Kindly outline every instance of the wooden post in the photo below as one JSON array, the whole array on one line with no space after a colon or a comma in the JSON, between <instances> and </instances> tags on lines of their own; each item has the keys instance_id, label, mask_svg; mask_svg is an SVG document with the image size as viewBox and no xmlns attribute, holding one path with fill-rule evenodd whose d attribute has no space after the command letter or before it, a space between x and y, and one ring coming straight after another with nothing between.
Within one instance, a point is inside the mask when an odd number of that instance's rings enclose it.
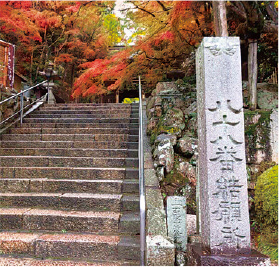
<instances>
[{"instance_id":1,"label":"wooden post","mask_svg":"<svg viewBox=\"0 0 279 267\"><path fill-rule=\"evenodd\" d=\"M116 93L116 103L119 103L119 90L117 90Z\"/></svg>"},{"instance_id":2,"label":"wooden post","mask_svg":"<svg viewBox=\"0 0 279 267\"><path fill-rule=\"evenodd\" d=\"M218 37L227 37L228 35L227 25L226 10L225 1L212 1L213 6L214 22L215 36Z\"/></svg>"},{"instance_id":3,"label":"wooden post","mask_svg":"<svg viewBox=\"0 0 279 267\"><path fill-rule=\"evenodd\" d=\"M250 98L249 103L250 101L250 107L253 111L254 110L257 108L257 40L253 39L248 39L248 85Z\"/></svg>"}]
</instances>

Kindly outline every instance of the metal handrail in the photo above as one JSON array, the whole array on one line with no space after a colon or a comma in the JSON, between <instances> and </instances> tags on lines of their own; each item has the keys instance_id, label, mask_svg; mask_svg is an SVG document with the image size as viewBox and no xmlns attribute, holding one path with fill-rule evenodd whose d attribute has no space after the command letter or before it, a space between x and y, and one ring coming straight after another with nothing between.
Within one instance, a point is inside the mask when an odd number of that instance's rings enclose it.
<instances>
[{"instance_id":1,"label":"metal handrail","mask_svg":"<svg viewBox=\"0 0 279 267\"><path fill-rule=\"evenodd\" d=\"M138 146L139 156L139 181L140 203L140 262L141 266L145 266L145 245L146 241L145 226L145 221L146 213L145 215L146 210L145 193L144 169L144 164L143 143L143 125L142 104L142 97L141 80L139 75L139 142Z\"/></svg>"},{"instance_id":2,"label":"metal handrail","mask_svg":"<svg viewBox=\"0 0 279 267\"><path fill-rule=\"evenodd\" d=\"M20 123L22 124L23 119L24 115L24 109L33 105L39 101L41 101L45 96L45 95L39 99L38 99L30 104L24 107L24 93L25 93L47 82L48 81L44 81L42 82L24 90L0 102L0 106L9 101L17 97L20 97L20 110L17 112L16 112L9 117L4 120L0 122L0 126L4 125L3 124L11 119L17 115L20 114Z\"/></svg>"}]
</instances>

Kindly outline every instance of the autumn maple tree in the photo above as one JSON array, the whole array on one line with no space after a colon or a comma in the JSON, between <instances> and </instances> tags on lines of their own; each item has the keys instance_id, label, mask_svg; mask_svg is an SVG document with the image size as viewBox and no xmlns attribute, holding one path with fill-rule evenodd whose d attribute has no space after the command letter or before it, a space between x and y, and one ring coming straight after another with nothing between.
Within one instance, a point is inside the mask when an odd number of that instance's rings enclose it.
<instances>
[{"instance_id":1,"label":"autumn maple tree","mask_svg":"<svg viewBox=\"0 0 279 267\"><path fill-rule=\"evenodd\" d=\"M30 78L30 82L36 83L44 79L38 74L47 66L50 61L54 61L61 78L59 91L67 101L70 95L75 98L90 98L117 90L125 90L135 87L133 82L140 74L144 83L144 89L146 93L150 92L155 86L158 81L165 81L174 77L189 75L194 75L194 54L196 49L204 36L214 36L214 11L212 1L157 1L126 1L130 5L124 8L125 18L117 18L114 12L115 1L0 1L0 38L16 45L16 69L22 74ZM277 36L278 12L274 1L259 2L255 1L227 1L226 5L229 36L238 35L249 47L249 40L256 40L262 55L267 55L267 61L260 61L260 66L266 65L270 70L277 64L276 56L269 56L277 53ZM125 37L124 32L125 27L132 32L131 36ZM122 46L122 50L112 50L113 46ZM260 79L265 79L267 74L261 71ZM269 59L274 63L267 65ZM175 72L178 76L171 76Z\"/></svg>"},{"instance_id":2,"label":"autumn maple tree","mask_svg":"<svg viewBox=\"0 0 279 267\"><path fill-rule=\"evenodd\" d=\"M123 50L103 59L97 59L90 63L83 64L80 66L85 72L75 81L73 97L86 96L100 94L114 90L121 90L128 89L133 87L133 81L138 75L142 76L145 82L145 91L147 92L153 89L157 82L167 78L167 73L181 68L181 64L186 57L197 47L203 36L210 36L212 33L211 6L206 2L199 2L183 1L179 2L165 1L130 1L133 7L129 9L126 15L132 22L132 26L134 30L134 45L127 47ZM109 81L114 82L110 86L106 86Z\"/></svg>"},{"instance_id":3,"label":"autumn maple tree","mask_svg":"<svg viewBox=\"0 0 279 267\"><path fill-rule=\"evenodd\" d=\"M36 83L43 79L39 75L39 71L41 71L47 66L50 61L54 61L62 80L60 81L62 88L70 94L74 79L80 75L78 66L87 62L106 57L108 53L109 46L120 40L121 33L117 18L111 14L115 2L78 1L1 1L0 4L1 11L0 16L0 38L16 45L16 70L30 78L30 82Z\"/></svg>"}]
</instances>

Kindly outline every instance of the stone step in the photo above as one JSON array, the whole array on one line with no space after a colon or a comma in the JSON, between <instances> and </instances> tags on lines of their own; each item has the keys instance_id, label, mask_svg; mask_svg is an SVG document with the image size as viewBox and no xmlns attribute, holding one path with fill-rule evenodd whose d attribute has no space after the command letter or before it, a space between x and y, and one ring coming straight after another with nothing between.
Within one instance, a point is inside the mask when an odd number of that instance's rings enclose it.
<instances>
[{"instance_id":1,"label":"stone step","mask_svg":"<svg viewBox=\"0 0 279 267\"><path fill-rule=\"evenodd\" d=\"M116 134L72 134L68 133L70 134L2 134L1 136L1 140L4 141L107 141L126 142L128 141L133 142L137 142L138 140L138 135Z\"/></svg>"},{"instance_id":2,"label":"stone step","mask_svg":"<svg viewBox=\"0 0 279 267\"><path fill-rule=\"evenodd\" d=\"M139 162L135 158L134 160L130 159L120 158L101 158L79 157L55 157L51 156L47 157L39 156L0 156L0 165L3 167L13 167L11 166L18 167L100 167L104 166L109 167L122 167L135 165Z\"/></svg>"},{"instance_id":3,"label":"stone step","mask_svg":"<svg viewBox=\"0 0 279 267\"><path fill-rule=\"evenodd\" d=\"M51 108L56 107L60 108L67 107L99 107L112 108L114 107L119 108L123 107L130 108L134 106L130 104L118 103L57 103L55 104L46 104L42 107L47 108Z\"/></svg>"},{"instance_id":4,"label":"stone step","mask_svg":"<svg viewBox=\"0 0 279 267\"><path fill-rule=\"evenodd\" d=\"M93 118L24 118L23 122L24 121L26 123L101 123L99 124L106 123L124 123L128 124L133 123L138 123L138 119L134 118L125 118L121 119L111 118L101 118L97 119Z\"/></svg>"},{"instance_id":5,"label":"stone step","mask_svg":"<svg viewBox=\"0 0 279 267\"><path fill-rule=\"evenodd\" d=\"M122 188L122 192L125 193L137 193L138 195L139 191L139 180L137 179L126 179L123 181ZM135 176L134 178L136 178Z\"/></svg>"},{"instance_id":6,"label":"stone step","mask_svg":"<svg viewBox=\"0 0 279 267\"><path fill-rule=\"evenodd\" d=\"M60 118L65 119L69 118L71 119L75 118L84 119L90 118L88 119L97 119L95 120L104 119L110 119L108 118L117 119L128 119L130 118L130 114L126 113L121 114L48 114L32 113L28 115L28 118L41 118L45 119L52 118L56 119Z\"/></svg>"},{"instance_id":7,"label":"stone step","mask_svg":"<svg viewBox=\"0 0 279 267\"><path fill-rule=\"evenodd\" d=\"M135 212L137 213L126 213L121 216L119 224L119 231L123 233L129 233L136 234L140 234L140 217L139 212Z\"/></svg>"},{"instance_id":8,"label":"stone step","mask_svg":"<svg viewBox=\"0 0 279 267\"><path fill-rule=\"evenodd\" d=\"M92 114L96 113L103 114L114 114L118 113L120 114L127 113L129 114L139 112L139 109L129 108L119 108L111 107L113 108L101 107L67 107L59 108L55 107L51 108L41 107L40 109L35 112L41 113L39 112L47 113L54 112L54 114L61 113L65 114L76 113L85 113Z\"/></svg>"},{"instance_id":9,"label":"stone step","mask_svg":"<svg viewBox=\"0 0 279 267\"><path fill-rule=\"evenodd\" d=\"M9 231L7 232L0 232L0 238L1 250L2 254L17 254L33 256L43 259L50 258L67 260L65 259L92 260L101 260L106 259L106 261L129 260L139 260L139 239L135 237L129 237L109 236L90 234L62 233L40 233L36 232L30 233L13 232Z\"/></svg>"},{"instance_id":10,"label":"stone step","mask_svg":"<svg viewBox=\"0 0 279 267\"><path fill-rule=\"evenodd\" d=\"M21 155L26 156L52 156L75 157L105 157L112 158L131 157L135 158L138 157L138 153L136 149L96 149L82 148L84 149L78 148L22 148L0 148L0 155L13 156L17 156Z\"/></svg>"},{"instance_id":11,"label":"stone step","mask_svg":"<svg viewBox=\"0 0 279 267\"><path fill-rule=\"evenodd\" d=\"M138 114L130 114L126 112L127 113L107 114L86 114L82 113L74 114L57 114L59 113L54 114L50 113L51 114L32 113L28 115L28 118L64 118L62 119L71 118L77 118L81 119L81 118L85 119L87 118L99 120L100 119L110 119L108 118L117 119L127 119L129 118L136 119L138 118Z\"/></svg>"},{"instance_id":12,"label":"stone step","mask_svg":"<svg viewBox=\"0 0 279 267\"><path fill-rule=\"evenodd\" d=\"M73 232L96 233L113 233L117 234L119 231L118 223L120 219L120 213L110 212L75 211L54 210L50 209L12 208L6 208L2 207L0 210L0 230L28 230L35 231L42 230L46 231ZM129 232L129 224L123 219L126 222L122 224L121 232Z\"/></svg>"},{"instance_id":13,"label":"stone step","mask_svg":"<svg viewBox=\"0 0 279 267\"><path fill-rule=\"evenodd\" d=\"M128 110L137 109L139 108L135 106L125 105L82 105L78 104L80 105L54 105L56 106L45 105L39 109L42 110L56 110L75 109L89 109L96 110L100 109L107 110Z\"/></svg>"},{"instance_id":14,"label":"stone step","mask_svg":"<svg viewBox=\"0 0 279 267\"><path fill-rule=\"evenodd\" d=\"M116 180L131 179L133 180L138 179L138 168L100 168L96 167L92 168L70 167L4 167L0 166L0 177L3 178L29 178L27 179L36 178L61 179L96 180Z\"/></svg>"},{"instance_id":15,"label":"stone step","mask_svg":"<svg viewBox=\"0 0 279 267\"><path fill-rule=\"evenodd\" d=\"M138 147L138 143L136 142L131 142L103 141L10 141L6 140L8 141L0 141L0 147L5 148L35 148L33 147L42 148L79 148L100 149L137 149ZM24 135L21 137L24 138Z\"/></svg>"},{"instance_id":16,"label":"stone step","mask_svg":"<svg viewBox=\"0 0 279 267\"><path fill-rule=\"evenodd\" d=\"M33 192L38 193L105 193L120 194L123 192L127 193L134 192L138 192L138 188L136 191L136 186L138 187L138 183L136 181L133 189L130 183L129 185L122 180L103 180L69 179L58 179L36 178L29 179L27 178L0 178L0 192L5 193L29 193Z\"/></svg>"},{"instance_id":17,"label":"stone step","mask_svg":"<svg viewBox=\"0 0 279 267\"><path fill-rule=\"evenodd\" d=\"M69 123L30 123L23 122L22 127L27 128L109 128L134 129L138 129L139 125L138 123L98 123L94 122L90 123L79 123L75 122Z\"/></svg>"},{"instance_id":18,"label":"stone step","mask_svg":"<svg viewBox=\"0 0 279 267\"><path fill-rule=\"evenodd\" d=\"M51 110L41 109L33 112L31 113L34 114L76 114L98 114L98 115L102 114L107 115L124 114L128 114L132 111L134 116L134 114L138 114L138 109L137 111L131 110L123 109L109 109L111 110L105 109L94 110L84 109L79 109L73 110L75 109L67 110L62 110L56 109L58 110Z\"/></svg>"},{"instance_id":19,"label":"stone step","mask_svg":"<svg viewBox=\"0 0 279 267\"><path fill-rule=\"evenodd\" d=\"M121 210L124 211L132 212L135 211L139 211L139 196L135 195L128 194L130 195L123 195L121 203Z\"/></svg>"},{"instance_id":20,"label":"stone step","mask_svg":"<svg viewBox=\"0 0 279 267\"><path fill-rule=\"evenodd\" d=\"M8 133L11 134L117 134L138 135L138 130L136 129L120 128L11 128Z\"/></svg>"},{"instance_id":21,"label":"stone step","mask_svg":"<svg viewBox=\"0 0 279 267\"><path fill-rule=\"evenodd\" d=\"M139 261L127 261L123 260L115 261L108 261L110 262L100 260L96 261L89 260L85 261L79 261L78 259L72 260L64 260L44 259L28 257L23 257L19 255L18 256L12 255L4 255L0 256L0 266L138 266L140 265Z\"/></svg>"},{"instance_id":22,"label":"stone step","mask_svg":"<svg viewBox=\"0 0 279 267\"><path fill-rule=\"evenodd\" d=\"M126 199L123 200L125 203L122 204L122 195L120 194L100 194L78 193L35 193L0 193L0 199L1 207L29 207L49 209L49 208L54 209L72 210L79 211L108 211L119 212L128 205ZM136 212L136 209L131 210Z\"/></svg>"}]
</instances>

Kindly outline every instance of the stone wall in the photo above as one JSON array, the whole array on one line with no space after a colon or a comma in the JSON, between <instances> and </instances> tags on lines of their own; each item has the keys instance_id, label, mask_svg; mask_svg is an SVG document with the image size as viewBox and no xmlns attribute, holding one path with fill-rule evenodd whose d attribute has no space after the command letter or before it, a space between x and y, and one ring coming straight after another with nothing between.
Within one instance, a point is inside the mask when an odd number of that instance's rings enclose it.
<instances>
[{"instance_id":1,"label":"stone wall","mask_svg":"<svg viewBox=\"0 0 279 267\"><path fill-rule=\"evenodd\" d=\"M152 148L155 170L160 182L162 192L164 197L168 195L182 195L187 197L187 209L190 214L195 214L195 197L196 175L197 146L196 97L195 89L179 80L175 82L158 83L155 90L152 93L147 102L147 115L149 120L147 128L147 132L150 136Z\"/></svg>"},{"instance_id":2,"label":"stone wall","mask_svg":"<svg viewBox=\"0 0 279 267\"><path fill-rule=\"evenodd\" d=\"M147 132L150 138L154 163L154 169L159 180L163 198L169 195L182 195L187 197L187 212L195 217L196 211L196 185L197 137L196 93L194 88L178 80L177 82L158 83L152 94L147 100L147 113L148 119ZM277 102L274 101L268 105L262 106L262 109L256 111L244 110L245 118L245 139L248 185L252 198L253 196L253 190L258 176L269 167L274 165L274 161L278 163L278 115ZM188 235L196 233L195 224L189 224ZM272 91L273 97L277 99L276 93L261 85L259 91ZM263 93L261 95L270 98L269 93Z\"/></svg>"}]
</instances>

